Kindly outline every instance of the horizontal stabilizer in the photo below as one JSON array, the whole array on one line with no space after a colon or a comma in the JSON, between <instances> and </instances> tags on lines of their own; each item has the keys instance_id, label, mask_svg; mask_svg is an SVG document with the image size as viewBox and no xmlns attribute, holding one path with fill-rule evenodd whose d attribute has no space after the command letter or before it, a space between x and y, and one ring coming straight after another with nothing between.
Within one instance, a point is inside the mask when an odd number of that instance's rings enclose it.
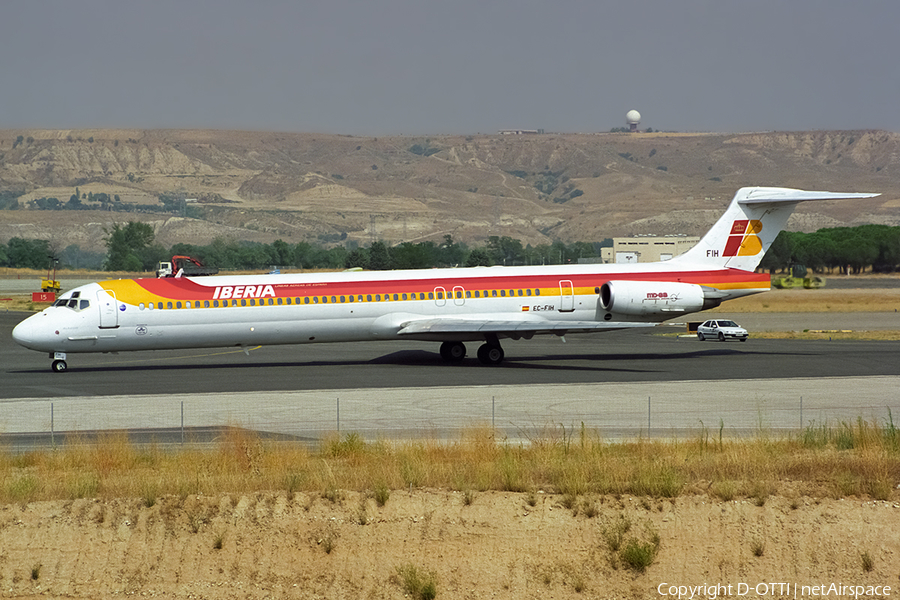
<instances>
[{"instance_id":1,"label":"horizontal stabilizer","mask_svg":"<svg viewBox=\"0 0 900 600\"><path fill-rule=\"evenodd\" d=\"M745 196L737 198L739 204L747 204L793 202L866 198L877 197L879 193L850 193L819 191L813 191L785 188L759 187L755 188L748 188Z\"/></svg>"}]
</instances>

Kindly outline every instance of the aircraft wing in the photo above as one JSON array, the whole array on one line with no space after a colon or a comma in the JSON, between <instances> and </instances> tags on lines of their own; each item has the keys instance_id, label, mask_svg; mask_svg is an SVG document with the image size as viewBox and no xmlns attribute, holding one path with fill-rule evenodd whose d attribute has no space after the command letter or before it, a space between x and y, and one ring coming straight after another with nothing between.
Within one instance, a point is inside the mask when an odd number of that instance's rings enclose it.
<instances>
[{"instance_id":1,"label":"aircraft wing","mask_svg":"<svg viewBox=\"0 0 900 600\"><path fill-rule=\"evenodd\" d=\"M657 323L577 321L547 320L481 320L454 318L435 318L410 321L402 324L398 335L487 333L502 334L549 334L564 335L568 333L581 333L620 330L621 329L655 327Z\"/></svg>"}]
</instances>

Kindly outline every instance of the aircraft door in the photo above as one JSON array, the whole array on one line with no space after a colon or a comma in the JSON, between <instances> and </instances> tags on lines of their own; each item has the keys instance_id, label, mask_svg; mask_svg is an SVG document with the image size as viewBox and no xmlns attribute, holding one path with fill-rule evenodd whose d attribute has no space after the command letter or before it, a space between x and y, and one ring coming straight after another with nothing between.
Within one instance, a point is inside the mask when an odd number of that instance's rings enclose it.
<instances>
[{"instance_id":1,"label":"aircraft door","mask_svg":"<svg viewBox=\"0 0 900 600\"><path fill-rule=\"evenodd\" d=\"M568 280L559 281L560 289L560 305L559 312L574 312L574 289L572 281Z\"/></svg>"},{"instance_id":2,"label":"aircraft door","mask_svg":"<svg viewBox=\"0 0 900 600\"><path fill-rule=\"evenodd\" d=\"M118 328L118 314L116 297L114 292L110 291L97 291L97 297L100 314L99 328Z\"/></svg>"},{"instance_id":3,"label":"aircraft door","mask_svg":"<svg viewBox=\"0 0 900 600\"><path fill-rule=\"evenodd\" d=\"M454 305L461 306L465 304L465 289L461 286L454 286L453 293Z\"/></svg>"},{"instance_id":4,"label":"aircraft door","mask_svg":"<svg viewBox=\"0 0 900 600\"><path fill-rule=\"evenodd\" d=\"M447 293L444 287L439 286L434 288L434 296L435 302L437 306L442 307L446 305L446 301Z\"/></svg>"}]
</instances>

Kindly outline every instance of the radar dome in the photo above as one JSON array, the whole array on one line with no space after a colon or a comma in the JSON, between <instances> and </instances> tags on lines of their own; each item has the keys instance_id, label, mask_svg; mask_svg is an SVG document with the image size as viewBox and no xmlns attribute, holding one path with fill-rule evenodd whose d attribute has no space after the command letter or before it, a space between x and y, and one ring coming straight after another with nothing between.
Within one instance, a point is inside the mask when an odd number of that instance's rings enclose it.
<instances>
[{"instance_id":1,"label":"radar dome","mask_svg":"<svg viewBox=\"0 0 900 600\"><path fill-rule=\"evenodd\" d=\"M632 124L636 124L640 122L641 117L640 113L636 110L630 110L626 115L626 120L627 124L631 125Z\"/></svg>"}]
</instances>

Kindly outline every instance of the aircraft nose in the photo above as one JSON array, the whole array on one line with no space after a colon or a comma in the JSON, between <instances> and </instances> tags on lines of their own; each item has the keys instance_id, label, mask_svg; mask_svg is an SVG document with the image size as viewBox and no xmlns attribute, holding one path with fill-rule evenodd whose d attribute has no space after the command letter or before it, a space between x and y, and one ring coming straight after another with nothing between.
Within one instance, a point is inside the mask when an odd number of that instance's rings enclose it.
<instances>
[{"instance_id":1,"label":"aircraft nose","mask_svg":"<svg viewBox=\"0 0 900 600\"><path fill-rule=\"evenodd\" d=\"M39 337L36 320L40 315L33 315L20 323L13 329L12 336L15 342L27 348L38 350Z\"/></svg>"}]
</instances>

